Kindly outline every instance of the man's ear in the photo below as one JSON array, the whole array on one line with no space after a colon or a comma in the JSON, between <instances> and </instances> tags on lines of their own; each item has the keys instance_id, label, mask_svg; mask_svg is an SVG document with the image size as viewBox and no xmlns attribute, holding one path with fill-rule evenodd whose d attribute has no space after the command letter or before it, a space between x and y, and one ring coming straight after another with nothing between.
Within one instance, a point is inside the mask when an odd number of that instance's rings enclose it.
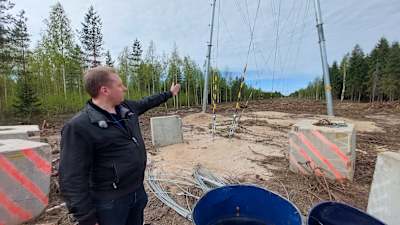
<instances>
[{"instance_id":1,"label":"man's ear","mask_svg":"<svg viewBox=\"0 0 400 225\"><path fill-rule=\"evenodd\" d=\"M106 95L110 92L108 90L107 87L103 86L102 86L101 85L100 92Z\"/></svg>"}]
</instances>

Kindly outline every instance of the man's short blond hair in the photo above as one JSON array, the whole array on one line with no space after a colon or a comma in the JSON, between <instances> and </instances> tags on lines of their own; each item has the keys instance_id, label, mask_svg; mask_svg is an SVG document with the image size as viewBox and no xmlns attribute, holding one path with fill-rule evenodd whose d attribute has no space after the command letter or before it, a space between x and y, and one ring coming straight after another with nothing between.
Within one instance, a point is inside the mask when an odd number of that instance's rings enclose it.
<instances>
[{"instance_id":1,"label":"man's short blond hair","mask_svg":"<svg viewBox=\"0 0 400 225\"><path fill-rule=\"evenodd\" d=\"M99 93L101 87L109 84L111 80L110 77L111 74L116 74L116 72L113 68L105 66L98 66L87 70L84 76L83 81L86 92L93 98L97 97Z\"/></svg>"}]
</instances>

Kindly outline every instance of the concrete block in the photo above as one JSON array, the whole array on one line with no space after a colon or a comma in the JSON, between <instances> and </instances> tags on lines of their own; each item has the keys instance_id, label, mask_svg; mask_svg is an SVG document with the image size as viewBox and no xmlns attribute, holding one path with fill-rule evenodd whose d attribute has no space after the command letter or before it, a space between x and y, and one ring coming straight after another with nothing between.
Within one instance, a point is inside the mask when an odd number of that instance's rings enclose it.
<instances>
[{"instance_id":1,"label":"concrete block","mask_svg":"<svg viewBox=\"0 0 400 225\"><path fill-rule=\"evenodd\" d=\"M33 139L37 140L37 136L38 136L40 131L39 126L35 125L17 125L15 126L0 126L0 139L24 139L28 140L33 138L31 137L36 137Z\"/></svg>"},{"instance_id":2,"label":"concrete block","mask_svg":"<svg viewBox=\"0 0 400 225\"><path fill-rule=\"evenodd\" d=\"M151 128L152 144L155 146L164 146L173 144L182 143L183 141L182 122L180 117L175 115L173 116L154 117L150 119L151 124Z\"/></svg>"},{"instance_id":3,"label":"concrete block","mask_svg":"<svg viewBox=\"0 0 400 225\"><path fill-rule=\"evenodd\" d=\"M302 120L293 126L291 131L289 133L289 152L290 170L296 172L307 174L311 174L313 173L319 176L324 176L331 179L341 180L345 179L352 180L354 175L355 163L356 133L353 124L344 124L343 122L331 121L338 125L326 126L319 126L313 125L318 121L314 120Z\"/></svg>"},{"instance_id":4,"label":"concrete block","mask_svg":"<svg viewBox=\"0 0 400 225\"><path fill-rule=\"evenodd\" d=\"M50 146L45 143L19 139L7 139L5 140L0 140L0 224L9 225L20 224L30 220L39 215L48 204L48 197L50 189L51 163L51 159Z\"/></svg>"},{"instance_id":5,"label":"concrete block","mask_svg":"<svg viewBox=\"0 0 400 225\"><path fill-rule=\"evenodd\" d=\"M367 210L368 213L376 217L389 225L395 225L399 224L400 219L398 217L400 214L400 153L390 152L384 152L379 154L378 155L377 160L370 192Z\"/></svg>"}]
</instances>

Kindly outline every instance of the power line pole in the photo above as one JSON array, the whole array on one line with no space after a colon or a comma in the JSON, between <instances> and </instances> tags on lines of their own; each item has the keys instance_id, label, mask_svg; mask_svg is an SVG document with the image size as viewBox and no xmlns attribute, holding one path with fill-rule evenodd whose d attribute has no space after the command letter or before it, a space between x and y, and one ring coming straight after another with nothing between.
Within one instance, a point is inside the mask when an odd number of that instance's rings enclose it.
<instances>
[{"instance_id":1,"label":"power line pole","mask_svg":"<svg viewBox=\"0 0 400 225\"><path fill-rule=\"evenodd\" d=\"M204 78L204 89L203 93L202 112L205 113L206 111L206 109L208 101L208 84L210 69L211 51L213 35L214 19L215 12L216 0L213 0L213 2L212 7L213 7L212 11L212 15L210 29L210 39L208 44L207 63Z\"/></svg>"},{"instance_id":2,"label":"power line pole","mask_svg":"<svg viewBox=\"0 0 400 225\"><path fill-rule=\"evenodd\" d=\"M324 34L322 18L320 5L320 1L318 0L314 0L314 5L316 13L317 28L318 32L320 49L322 65L323 69L324 80L325 90L325 94L327 106L327 111L329 116L334 116L333 108L333 104L331 91L331 87L329 73L329 69L327 60L327 56L325 38Z\"/></svg>"}]
</instances>

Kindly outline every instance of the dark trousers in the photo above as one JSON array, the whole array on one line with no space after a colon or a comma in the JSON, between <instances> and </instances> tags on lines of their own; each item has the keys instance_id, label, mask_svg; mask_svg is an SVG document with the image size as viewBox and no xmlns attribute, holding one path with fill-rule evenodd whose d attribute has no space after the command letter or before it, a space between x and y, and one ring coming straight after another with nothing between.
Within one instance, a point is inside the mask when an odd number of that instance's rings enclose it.
<instances>
[{"instance_id":1,"label":"dark trousers","mask_svg":"<svg viewBox=\"0 0 400 225\"><path fill-rule=\"evenodd\" d=\"M109 200L96 200L94 201L96 208L96 214L99 225L143 225L144 220L143 218L144 216L143 212L148 200L147 194L142 186L138 191L130 193L117 199Z\"/></svg>"}]
</instances>

